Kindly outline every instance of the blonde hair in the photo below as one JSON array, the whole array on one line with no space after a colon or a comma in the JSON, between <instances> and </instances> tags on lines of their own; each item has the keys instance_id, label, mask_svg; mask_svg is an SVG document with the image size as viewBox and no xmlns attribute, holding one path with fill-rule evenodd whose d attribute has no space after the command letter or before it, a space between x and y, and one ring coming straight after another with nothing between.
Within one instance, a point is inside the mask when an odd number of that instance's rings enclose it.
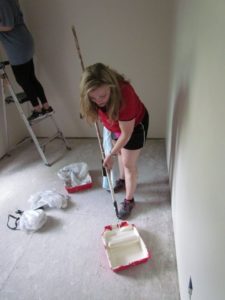
<instances>
[{"instance_id":1,"label":"blonde hair","mask_svg":"<svg viewBox=\"0 0 225 300\"><path fill-rule=\"evenodd\" d=\"M82 75L80 85L80 104L81 114L89 123L96 122L98 118L98 106L94 102L90 100L89 96L89 92L103 85L108 85L110 88L110 97L108 102L106 105L106 110L110 121L114 121L118 120L119 110L121 106L121 100L120 82L127 82L124 77L124 76L120 74L116 71L101 63L97 63L86 67Z\"/></svg>"}]
</instances>

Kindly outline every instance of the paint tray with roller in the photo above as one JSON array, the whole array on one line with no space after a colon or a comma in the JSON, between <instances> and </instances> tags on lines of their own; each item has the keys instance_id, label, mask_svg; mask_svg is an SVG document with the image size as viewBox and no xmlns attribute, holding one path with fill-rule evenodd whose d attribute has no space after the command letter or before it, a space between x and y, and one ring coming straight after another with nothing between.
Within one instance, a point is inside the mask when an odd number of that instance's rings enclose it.
<instances>
[{"instance_id":1,"label":"paint tray with roller","mask_svg":"<svg viewBox=\"0 0 225 300\"><path fill-rule=\"evenodd\" d=\"M151 257L150 253L148 251L144 242L139 234L137 229L135 225L127 223L126 221L116 225L110 225L106 226L102 234L102 238L108 260L111 269L116 272L121 271L130 267L135 266L139 264L147 262Z\"/></svg>"}]
</instances>

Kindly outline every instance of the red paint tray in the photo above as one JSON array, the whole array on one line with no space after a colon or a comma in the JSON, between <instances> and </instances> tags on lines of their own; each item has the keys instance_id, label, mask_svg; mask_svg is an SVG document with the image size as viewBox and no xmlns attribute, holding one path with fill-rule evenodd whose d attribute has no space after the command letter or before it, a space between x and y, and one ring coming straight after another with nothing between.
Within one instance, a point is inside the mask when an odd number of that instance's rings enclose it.
<instances>
[{"instance_id":1,"label":"red paint tray","mask_svg":"<svg viewBox=\"0 0 225 300\"><path fill-rule=\"evenodd\" d=\"M65 186L65 190L66 189L68 193L73 193L86 190L92 188L93 185L92 182L90 175L89 176L88 174L87 179L88 182L84 184L75 186Z\"/></svg>"},{"instance_id":2,"label":"red paint tray","mask_svg":"<svg viewBox=\"0 0 225 300\"><path fill-rule=\"evenodd\" d=\"M110 225L106 226L102 234L102 238L108 260L111 269L116 272L126 269L132 266L135 266L139 264L147 262L151 257L151 256L146 247L144 242L138 232L134 224L128 224L127 222L123 222L117 225Z\"/></svg>"}]
</instances>

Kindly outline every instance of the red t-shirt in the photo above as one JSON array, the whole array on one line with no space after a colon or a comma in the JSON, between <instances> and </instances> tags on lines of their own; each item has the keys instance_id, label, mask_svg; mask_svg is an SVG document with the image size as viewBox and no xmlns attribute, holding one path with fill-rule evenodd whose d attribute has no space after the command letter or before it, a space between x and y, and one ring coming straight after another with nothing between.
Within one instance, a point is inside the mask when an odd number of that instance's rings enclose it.
<instances>
[{"instance_id":1,"label":"red t-shirt","mask_svg":"<svg viewBox=\"0 0 225 300\"><path fill-rule=\"evenodd\" d=\"M121 132L119 125L119 121L129 121L133 119L135 119L135 125L136 125L141 122L144 116L146 110L144 105L139 98L135 92L135 91L131 85L127 82L124 82L120 84L122 100L121 108L120 108L118 122L109 120L106 112L99 108L98 111L98 115L100 119L100 120L105 127L112 132L117 132L117 133Z\"/></svg>"}]
</instances>

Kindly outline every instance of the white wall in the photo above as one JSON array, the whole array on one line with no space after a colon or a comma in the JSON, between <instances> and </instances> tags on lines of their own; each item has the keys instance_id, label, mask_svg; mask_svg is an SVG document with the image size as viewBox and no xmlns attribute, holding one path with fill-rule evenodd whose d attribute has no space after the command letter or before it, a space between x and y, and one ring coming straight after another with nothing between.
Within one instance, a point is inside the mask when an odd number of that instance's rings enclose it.
<instances>
[{"instance_id":1,"label":"white wall","mask_svg":"<svg viewBox=\"0 0 225 300\"><path fill-rule=\"evenodd\" d=\"M34 37L36 46L36 60L38 76L45 88L49 101L55 109L57 118L66 136L77 137L84 137L95 136L95 132L79 118L79 81L81 73L80 63L75 49L75 45L71 29L72 24L76 26L78 36L85 65L101 61L111 66L127 76L133 84L141 98L151 112L150 137L165 137L168 90L168 84L171 50L171 39L173 2L164 0L137 0L97 0L93 1L85 0L40 0L36 1L20 0L29 27ZM39 135L45 135L42 129Z\"/></svg>"},{"instance_id":2,"label":"white wall","mask_svg":"<svg viewBox=\"0 0 225 300\"><path fill-rule=\"evenodd\" d=\"M173 7L173 1L161 0L121 0L97 0L93 1L85 0L40 0L36 1L26 0L20 0L25 19L35 40L36 53L34 58L37 76L43 85L49 102L55 108L57 120L65 135L71 137L94 137L96 131L79 118L79 83L81 72L81 68L75 47L71 26L75 24L85 65L101 61L111 66L127 76L131 81L139 95L151 113L149 137L165 138L166 130L166 120L171 54L171 38ZM10 133L10 139L14 142L20 140L28 134L23 125L18 119L15 112L9 112L8 119L10 124L14 124ZM36 131L37 135L42 136L48 135L48 128L42 124ZM0 148L0 157L4 152L5 147L1 141Z\"/></svg>"},{"instance_id":3,"label":"white wall","mask_svg":"<svg viewBox=\"0 0 225 300\"><path fill-rule=\"evenodd\" d=\"M224 237L225 219L225 203L224 199L225 191L225 116L225 57L224 53L225 45L224 33L225 21L224 15L225 7L225 2L221 0L214 1L208 0L178 0L177 4L176 35L174 42L174 49L173 72L170 97L167 142L167 154L171 185L172 205L179 277L181 300L188 299L188 287L189 277L192 276L194 290L192 300L223 300L225 292L225 241Z\"/></svg>"}]
</instances>

